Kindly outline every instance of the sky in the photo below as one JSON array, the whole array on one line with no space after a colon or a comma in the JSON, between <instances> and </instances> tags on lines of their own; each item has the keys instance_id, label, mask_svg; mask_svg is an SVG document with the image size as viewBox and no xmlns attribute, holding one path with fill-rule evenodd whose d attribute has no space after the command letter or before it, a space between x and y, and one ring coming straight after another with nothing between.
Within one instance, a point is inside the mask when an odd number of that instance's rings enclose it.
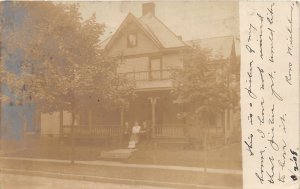
<instances>
[{"instance_id":1,"label":"sky","mask_svg":"<svg viewBox=\"0 0 300 189\"><path fill-rule=\"evenodd\" d=\"M155 13L158 18L175 33L182 36L184 41L188 40L222 36L234 35L238 36L239 34L238 2L228 1L227 2L223 1L215 2L217 1L171 1L155 1ZM128 14L130 12L138 18L142 16L142 4L146 2L136 1L127 1L119 2L115 1L105 2L97 2L80 2L80 10L84 19L86 19L96 12L97 21L100 23L105 23L107 27L105 34L100 38L103 40L113 34Z\"/></svg>"}]
</instances>

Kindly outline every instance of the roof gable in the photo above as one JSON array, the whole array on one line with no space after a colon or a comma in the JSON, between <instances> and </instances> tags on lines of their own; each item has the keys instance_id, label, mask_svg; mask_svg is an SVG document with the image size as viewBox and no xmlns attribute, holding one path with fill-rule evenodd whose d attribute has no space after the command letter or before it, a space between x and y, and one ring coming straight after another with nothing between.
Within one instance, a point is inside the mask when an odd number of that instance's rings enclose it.
<instances>
[{"instance_id":1,"label":"roof gable","mask_svg":"<svg viewBox=\"0 0 300 189\"><path fill-rule=\"evenodd\" d=\"M187 45L180 39L167 27L157 18L154 15L150 14L145 15L138 19L132 14L130 12L121 24L117 31L111 36L102 42L100 44L101 49L105 49L109 50L119 36L122 35L122 30L129 24L133 22L137 25L154 44L159 48L170 48L183 47Z\"/></svg>"},{"instance_id":2,"label":"roof gable","mask_svg":"<svg viewBox=\"0 0 300 189\"><path fill-rule=\"evenodd\" d=\"M148 33L144 28L133 14L129 13L122 23L121 24L115 33L107 39L100 43L100 47L103 49L105 49L109 50L119 36L123 34L122 32L126 27L128 25L131 23L135 23L145 34L148 37L152 40L156 47L161 48L161 44L156 40L152 38L154 37Z\"/></svg>"},{"instance_id":3,"label":"roof gable","mask_svg":"<svg viewBox=\"0 0 300 189\"><path fill-rule=\"evenodd\" d=\"M147 14L138 19L139 21L147 31L154 38L161 43L164 48L170 48L186 46L185 43L165 25L155 16L152 14Z\"/></svg>"}]
</instances>

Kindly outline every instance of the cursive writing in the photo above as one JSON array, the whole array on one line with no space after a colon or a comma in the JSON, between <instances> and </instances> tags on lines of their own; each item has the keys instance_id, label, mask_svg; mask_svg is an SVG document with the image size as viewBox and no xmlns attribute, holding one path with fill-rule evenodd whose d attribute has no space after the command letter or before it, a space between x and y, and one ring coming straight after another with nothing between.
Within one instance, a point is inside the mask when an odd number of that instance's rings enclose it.
<instances>
[{"instance_id":1,"label":"cursive writing","mask_svg":"<svg viewBox=\"0 0 300 189\"><path fill-rule=\"evenodd\" d=\"M253 145L252 147L253 135L252 133L248 138L250 141L249 142L245 141L243 142L246 144L247 148L246 150L249 151L251 157L252 156L255 154L252 152Z\"/></svg>"},{"instance_id":2,"label":"cursive writing","mask_svg":"<svg viewBox=\"0 0 300 189\"><path fill-rule=\"evenodd\" d=\"M292 68L293 64L290 62L289 61L289 66L288 75L285 76L286 82L290 85L292 85L291 81L292 79Z\"/></svg>"},{"instance_id":3,"label":"cursive writing","mask_svg":"<svg viewBox=\"0 0 300 189\"><path fill-rule=\"evenodd\" d=\"M283 101L283 99L274 88L275 87L273 73L270 73L268 74L271 80L271 87L272 95L276 97L279 101Z\"/></svg>"},{"instance_id":4,"label":"cursive writing","mask_svg":"<svg viewBox=\"0 0 300 189\"><path fill-rule=\"evenodd\" d=\"M276 31L272 30L274 29L268 28L269 33L270 31L269 38L271 45L270 52L270 56L269 60L272 64L274 61L274 32Z\"/></svg>"},{"instance_id":5,"label":"cursive writing","mask_svg":"<svg viewBox=\"0 0 300 189\"><path fill-rule=\"evenodd\" d=\"M261 115L257 116L258 119L261 126L264 122L264 117L265 119L264 112L264 99L262 99L261 104Z\"/></svg>"},{"instance_id":6,"label":"cursive writing","mask_svg":"<svg viewBox=\"0 0 300 189\"><path fill-rule=\"evenodd\" d=\"M273 2L270 7L271 8L267 8L268 11L267 16L268 14L267 19L269 23L269 24L273 24L274 15L273 8L275 4Z\"/></svg>"},{"instance_id":7,"label":"cursive writing","mask_svg":"<svg viewBox=\"0 0 300 189\"><path fill-rule=\"evenodd\" d=\"M263 75L264 71L262 68L258 67L257 67L259 71L261 79L261 85L260 90L264 90L264 79Z\"/></svg>"},{"instance_id":8,"label":"cursive writing","mask_svg":"<svg viewBox=\"0 0 300 189\"><path fill-rule=\"evenodd\" d=\"M272 184L274 184L274 180L273 180L275 172L274 174L274 162L273 164L274 160L274 157L272 156L273 157L269 157L269 161L271 165L271 172L270 174L267 170L266 172L269 177L268 182Z\"/></svg>"},{"instance_id":9,"label":"cursive writing","mask_svg":"<svg viewBox=\"0 0 300 189\"><path fill-rule=\"evenodd\" d=\"M274 119L275 117L274 112L275 106L273 103L271 111L271 118L269 118L269 124L274 124Z\"/></svg>"},{"instance_id":10,"label":"cursive writing","mask_svg":"<svg viewBox=\"0 0 300 189\"><path fill-rule=\"evenodd\" d=\"M280 150L279 149L279 147L278 144L275 142L274 137L275 137L274 130L274 126L271 130L271 139L268 139L268 141L269 141L272 148L276 151Z\"/></svg>"},{"instance_id":11,"label":"cursive writing","mask_svg":"<svg viewBox=\"0 0 300 189\"><path fill-rule=\"evenodd\" d=\"M278 163L281 168L282 171L284 167L285 167L286 161L286 150L285 149L287 145L286 144L285 140L282 139L282 140L284 144L282 147L283 152L282 156L283 160L278 160Z\"/></svg>"},{"instance_id":12,"label":"cursive writing","mask_svg":"<svg viewBox=\"0 0 300 189\"><path fill-rule=\"evenodd\" d=\"M294 55L292 54L293 46L293 8L294 4L293 3L290 7L290 17L288 19L289 27L287 29L289 35L288 40L287 52L290 56Z\"/></svg>"},{"instance_id":13,"label":"cursive writing","mask_svg":"<svg viewBox=\"0 0 300 189\"><path fill-rule=\"evenodd\" d=\"M279 124L279 127L283 127L282 128L285 134L286 132L285 120L286 114L284 114L281 116L280 117L281 124Z\"/></svg>"},{"instance_id":14,"label":"cursive writing","mask_svg":"<svg viewBox=\"0 0 300 189\"><path fill-rule=\"evenodd\" d=\"M247 72L248 78L249 79L245 81L249 83L249 84L248 88L244 88L247 90L248 94L251 98L255 99L258 97L253 93L252 88L252 76L253 78L252 74L253 70L252 72L253 68L252 67L253 61L250 61L249 65L250 67L249 71Z\"/></svg>"},{"instance_id":15,"label":"cursive writing","mask_svg":"<svg viewBox=\"0 0 300 189\"><path fill-rule=\"evenodd\" d=\"M264 171L264 154L265 150L261 150L260 153L260 170L259 175L256 171L255 174L256 176L259 180L261 184L263 184L264 178L264 173L263 175Z\"/></svg>"},{"instance_id":16,"label":"cursive writing","mask_svg":"<svg viewBox=\"0 0 300 189\"><path fill-rule=\"evenodd\" d=\"M259 26L260 30L259 39L260 53L260 58L263 59L263 23L264 17L262 16L258 13L257 14L258 18L259 16L260 22L260 28Z\"/></svg>"}]
</instances>

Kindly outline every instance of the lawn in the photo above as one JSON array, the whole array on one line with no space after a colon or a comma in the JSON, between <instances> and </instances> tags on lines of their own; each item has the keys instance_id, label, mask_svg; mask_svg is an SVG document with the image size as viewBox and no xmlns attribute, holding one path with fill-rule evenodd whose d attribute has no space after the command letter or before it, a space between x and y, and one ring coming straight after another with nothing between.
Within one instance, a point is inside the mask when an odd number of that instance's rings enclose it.
<instances>
[{"instance_id":1,"label":"lawn","mask_svg":"<svg viewBox=\"0 0 300 189\"><path fill-rule=\"evenodd\" d=\"M205 167L205 154L204 150L186 149L176 146L172 147L168 146L155 149L148 147L140 147L139 150L135 151L132 156L128 159L127 163L155 164L156 165L175 165L180 166ZM240 143L235 143L215 149L209 150L206 156L207 162L207 166L211 168L239 169L240 171L242 168L242 160L241 147Z\"/></svg>"},{"instance_id":2,"label":"lawn","mask_svg":"<svg viewBox=\"0 0 300 189\"><path fill-rule=\"evenodd\" d=\"M165 165L187 166L196 167L205 167L205 152L202 150L190 149L186 149L178 145L159 146L158 148L153 148L153 145L147 145L142 143L138 146L138 150L134 152L126 162L132 164L142 164ZM59 142L57 138L41 138L35 139L25 140L19 143L9 144L1 144L1 150L8 152L3 155L5 156L22 157L31 158L50 159L71 160L71 146L69 142ZM240 143L236 143L210 150L206 154L207 163L207 167L213 168L236 169L242 170L242 164L241 147ZM90 142L92 141L77 141L75 151L75 160L88 161L95 160L99 160L101 152L104 151L120 148L127 148L124 143L121 147L118 142L113 142L108 145L100 141Z\"/></svg>"}]
</instances>

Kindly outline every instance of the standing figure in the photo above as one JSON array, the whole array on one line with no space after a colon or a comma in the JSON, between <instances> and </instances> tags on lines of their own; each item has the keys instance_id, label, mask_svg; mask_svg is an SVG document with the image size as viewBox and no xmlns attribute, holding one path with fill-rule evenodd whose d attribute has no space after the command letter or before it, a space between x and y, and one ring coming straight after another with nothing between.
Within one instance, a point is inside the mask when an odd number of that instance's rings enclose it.
<instances>
[{"instance_id":1,"label":"standing figure","mask_svg":"<svg viewBox=\"0 0 300 189\"><path fill-rule=\"evenodd\" d=\"M149 135L150 131L146 121L144 121L142 125L142 128L140 133L141 133L142 140L146 140L149 139Z\"/></svg>"},{"instance_id":2,"label":"standing figure","mask_svg":"<svg viewBox=\"0 0 300 189\"><path fill-rule=\"evenodd\" d=\"M123 136L123 141L124 141L128 142L130 137L130 130L129 123L127 122L125 122Z\"/></svg>"},{"instance_id":3,"label":"standing figure","mask_svg":"<svg viewBox=\"0 0 300 189\"><path fill-rule=\"evenodd\" d=\"M128 148L136 148L137 143L139 142L139 135L141 128L141 126L139 126L138 122L135 122L133 127L132 128L132 132L131 139L130 139Z\"/></svg>"}]
</instances>

